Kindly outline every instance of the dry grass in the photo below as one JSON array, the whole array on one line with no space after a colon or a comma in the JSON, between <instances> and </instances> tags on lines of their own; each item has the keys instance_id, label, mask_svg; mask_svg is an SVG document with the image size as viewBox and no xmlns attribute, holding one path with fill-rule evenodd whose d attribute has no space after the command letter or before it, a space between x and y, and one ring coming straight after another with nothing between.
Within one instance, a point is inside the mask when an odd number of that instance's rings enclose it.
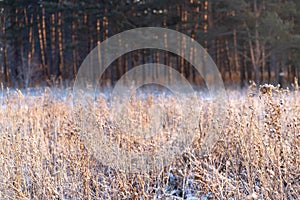
<instances>
[{"instance_id":1,"label":"dry grass","mask_svg":"<svg viewBox=\"0 0 300 200\"><path fill-rule=\"evenodd\" d=\"M82 130L74 118L72 107L72 97L71 92L63 98L54 98L54 94L60 92L47 90L41 95L24 95L19 91L2 93L0 119L0 199L192 199L192 197L202 199L300 199L300 97L297 92L281 91L271 86L264 86L258 89L254 86L248 90L248 94L241 95L234 92L229 93L228 109L226 115L214 120L225 120L218 140L212 151L203 156L200 152L204 137L208 134L208 126L213 114L214 106L211 102L198 99L200 106L200 119L193 145L185 152L177 156L174 162L160 170L156 169L147 173L128 174L110 167L105 163L97 160L82 141L81 135L90 129ZM105 98L99 97L97 101L101 111L91 129L96 129L105 134L110 140L118 144L122 143L124 149L152 151L160 141L168 142L168 137L177 130L178 126L189 128L189 120L185 120L185 124L180 123L180 113L176 113L178 103L171 98L163 100L168 119L160 137L143 139L133 137L139 127L145 127L144 132L149 129L149 114L146 108L156 100L151 97L142 100L138 98L132 107L131 119L135 121L135 126L125 120L117 124L111 119L111 111Z\"/></svg>"}]
</instances>

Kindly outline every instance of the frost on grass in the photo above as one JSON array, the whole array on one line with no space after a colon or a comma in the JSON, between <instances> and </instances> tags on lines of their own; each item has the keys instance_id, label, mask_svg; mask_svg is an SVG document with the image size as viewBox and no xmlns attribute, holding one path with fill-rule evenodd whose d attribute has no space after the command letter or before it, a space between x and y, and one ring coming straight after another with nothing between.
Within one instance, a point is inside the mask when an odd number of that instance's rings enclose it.
<instances>
[{"instance_id":1,"label":"frost on grass","mask_svg":"<svg viewBox=\"0 0 300 200\"><path fill-rule=\"evenodd\" d=\"M209 152L203 155L201 149L205 137L210 134L208 126L213 117L214 102L200 98L196 99L200 104L198 128L193 129L196 133L191 146L180 154L176 155L176 159L167 166L150 170L145 173L133 173L129 174L110 166L96 157L89 149L82 140L82 135L90 130L102 132L108 140L116 144L121 144L132 151L147 150L155 150L154 144L165 144L172 135L172 131L182 127L188 127L192 119L180 120L180 113L176 108L181 106L172 98L163 98L158 94L140 97L136 96L135 103L130 106L133 124L128 124L126 120L116 123L112 118L109 101L106 95L97 95L96 99L98 111L95 115L95 119L93 126L83 130L74 117L71 92L51 89L43 89L39 92L9 91L3 91L1 95L0 138L0 199L185 199L300 199L300 148L300 113L299 96L298 92L282 91L275 87L270 91L254 86L242 95L229 91L228 109L221 117L224 122L218 139ZM167 117L160 119L164 124L159 135L151 142L152 134L146 135L147 139L132 137L133 133L142 128L147 132L147 124L153 113L147 111L148 106L158 102L158 106L164 107ZM217 121L222 119L213 119Z\"/></svg>"}]
</instances>

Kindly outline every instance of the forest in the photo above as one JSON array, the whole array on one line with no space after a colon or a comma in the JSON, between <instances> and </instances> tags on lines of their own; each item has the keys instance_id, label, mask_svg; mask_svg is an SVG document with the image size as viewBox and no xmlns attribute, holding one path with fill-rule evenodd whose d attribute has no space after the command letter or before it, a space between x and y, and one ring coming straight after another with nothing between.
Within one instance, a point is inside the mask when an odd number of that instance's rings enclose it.
<instances>
[{"instance_id":1,"label":"forest","mask_svg":"<svg viewBox=\"0 0 300 200\"><path fill-rule=\"evenodd\" d=\"M0 199L134 199L196 200L223 199L244 199L248 200L267 199L300 199L300 96L298 80L300 75L300 0L67 0L26 0L0 0Z\"/></svg>"},{"instance_id":2,"label":"forest","mask_svg":"<svg viewBox=\"0 0 300 200\"><path fill-rule=\"evenodd\" d=\"M92 0L79 1L75 0L40 1L0 0L0 19L1 23L0 42L0 82L9 87L22 88L38 86L50 86L57 85L70 86L74 80L82 62L91 50L112 36L123 31L140 27L162 27L178 31L185 34L194 39L205 48L216 64L226 85L233 85L239 87L246 87L251 80L259 84L267 83L279 84L283 87L288 86L300 76L300 48L300 2L296 0L166 0L112 0L108 1ZM109 68L105 73L104 78L107 84L114 85L119 78L126 72L136 66L150 61L164 64L172 67L186 77L191 84L203 84L203 79L185 59L168 52L152 49L145 49L131 52L119 57Z\"/></svg>"}]
</instances>

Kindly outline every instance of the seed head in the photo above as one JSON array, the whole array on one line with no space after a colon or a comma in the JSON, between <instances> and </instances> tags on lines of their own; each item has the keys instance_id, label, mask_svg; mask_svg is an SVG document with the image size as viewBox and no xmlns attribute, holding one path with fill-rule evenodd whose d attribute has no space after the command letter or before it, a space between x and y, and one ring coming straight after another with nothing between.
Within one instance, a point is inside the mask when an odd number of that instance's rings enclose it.
<instances>
[{"instance_id":1,"label":"seed head","mask_svg":"<svg viewBox=\"0 0 300 200\"><path fill-rule=\"evenodd\" d=\"M259 91L263 94L271 95L273 90L275 87L274 86L269 84L264 84L266 85L261 85Z\"/></svg>"}]
</instances>

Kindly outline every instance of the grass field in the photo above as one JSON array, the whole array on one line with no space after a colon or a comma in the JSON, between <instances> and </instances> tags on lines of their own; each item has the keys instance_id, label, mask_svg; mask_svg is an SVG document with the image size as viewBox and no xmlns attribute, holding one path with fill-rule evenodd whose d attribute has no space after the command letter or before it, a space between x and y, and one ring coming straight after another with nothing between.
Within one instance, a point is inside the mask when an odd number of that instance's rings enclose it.
<instances>
[{"instance_id":1,"label":"grass field","mask_svg":"<svg viewBox=\"0 0 300 200\"><path fill-rule=\"evenodd\" d=\"M161 169L156 168L146 173L140 173L130 174L108 166L103 160L99 160L86 146L81 137L88 129L83 130L74 116L72 104L72 91L65 91L45 89L39 94L3 90L1 95L0 118L0 199L190 199L300 199L300 94L296 91L279 90L267 85L260 88L253 86L243 92L228 92L229 99L227 102L228 108L224 114L213 119L214 104L210 101L199 98L200 112L199 126L195 129L195 137L192 145L175 158L174 162ZM155 98L150 95L145 98L136 99L132 105L132 113L127 113L127 117L133 120L137 124L133 126L129 123L116 124L111 118L112 113L106 98L99 96L97 100L97 105L101 113L96 115L97 123L90 127L106 134L110 141L122 143L122 147L134 151L142 148L144 152L150 145L154 149L180 126L189 127L189 123L195 124L188 119L184 120L185 124L177 123L181 113L175 113L180 104L173 98ZM148 106L156 102L164 105L168 118L162 130L163 134L151 142L133 137L136 127L147 127L149 117ZM206 138L210 133L209 125L212 120L224 122L218 133L219 137L211 150L204 153L202 148ZM134 117L139 116L139 121Z\"/></svg>"}]
</instances>

